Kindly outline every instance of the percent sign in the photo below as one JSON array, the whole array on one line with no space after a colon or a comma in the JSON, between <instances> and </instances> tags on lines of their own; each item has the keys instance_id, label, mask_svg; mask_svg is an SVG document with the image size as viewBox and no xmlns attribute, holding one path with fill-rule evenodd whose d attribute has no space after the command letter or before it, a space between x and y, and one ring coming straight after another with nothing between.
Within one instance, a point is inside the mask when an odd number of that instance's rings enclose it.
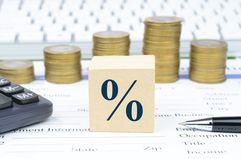
<instances>
[{"instance_id":1,"label":"percent sign","mask_svg":"<svg viewBox=\"0 0 241 159\"><path fill-rule=\"evenodd\" d=\"M127 116L129 120L133 121L137 121L142 117L143 113L143 108L140 102L136 100L132 100L127 104L126 109L126 116ZM109 80L104 81L101 89L102 95L105 99L110 101L115 99L117 97L118 93L118 87L117 83L113 80L111 79L107 79ZM137 81L138 80L134 80L133 82L125 93L122 97L121 99L115 107L114 109L107 119L107 121L109 121L115 113L120 106L123 101L127 96L136 83ZM137 108L137 111L135 119L132 115L132 110L133 104L135 104ZM108 93L108 84L110 83L112 87L112 92L109 98Z\"/></svg>"}]
</instances>

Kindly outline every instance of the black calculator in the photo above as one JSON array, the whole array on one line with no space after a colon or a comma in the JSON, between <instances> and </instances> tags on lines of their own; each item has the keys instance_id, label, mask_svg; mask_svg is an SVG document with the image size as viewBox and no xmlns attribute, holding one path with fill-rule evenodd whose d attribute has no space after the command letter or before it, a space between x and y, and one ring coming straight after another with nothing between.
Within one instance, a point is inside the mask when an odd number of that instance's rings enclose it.
<instances>
[{"instance_id":1,"label":"black calculator","mask_svg":"<svg viewBox=\"0 0 241 159\"><path fill-rule=\"evenodd\" d=\"M53 105L50 101L19 85L15 84L8 80L2 77L0 77L0 133L2 133L20 128L37 123L43 121L49 117L52 113L53 109Z\"/></svg>"}]
</instances>

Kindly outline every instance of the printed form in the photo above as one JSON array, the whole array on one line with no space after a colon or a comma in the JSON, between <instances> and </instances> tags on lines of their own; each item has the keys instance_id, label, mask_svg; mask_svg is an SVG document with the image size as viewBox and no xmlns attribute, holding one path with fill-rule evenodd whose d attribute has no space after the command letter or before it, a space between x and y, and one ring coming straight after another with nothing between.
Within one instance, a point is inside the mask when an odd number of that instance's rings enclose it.
<instances>
[{"instance_id":1,"label":"printed form","mask_svg":"<svg viewBox=\"0 0 241 159\"><path fill-rule=\"evenodd\" d=\"M156 94L155 119L155 133L99 133L89 132L88 119L88 89L87 70L88 62L84 61L82 65L84 69L83 74L84 80L74 84L63 85L47 83L44 79L44 68L42 62L35 62L35 72L37 80L30 84L24 86L52 101L54 105L53 115L46 121L39 124L27 127L0 135L0 152L1 158L16 157L27 154L31 156L44 155L49 158L50 153L61 159L62 155L67 153L79 156L84 152L119 152L123 153L134 152L138 152L139 156L141 152L154 152L158 157L179 158L228 158L237 156L241 154L240 148L241 144L241 134L203 132L197 131L178 125L178 123L188 120L216 116L241 116L241 59L229 60L227 66L227 81L220 84L200 84L193 82L188 79L188 60L182 60L180 70L181 74L179 82L168 84L156 84Z\"/></svg>"}]
</instances>

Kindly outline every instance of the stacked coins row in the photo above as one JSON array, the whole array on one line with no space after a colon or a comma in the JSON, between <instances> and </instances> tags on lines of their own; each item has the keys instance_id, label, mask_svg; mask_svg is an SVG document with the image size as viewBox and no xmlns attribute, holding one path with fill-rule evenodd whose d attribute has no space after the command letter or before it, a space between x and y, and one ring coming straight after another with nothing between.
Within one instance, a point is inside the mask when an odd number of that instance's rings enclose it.
<instances>
[{"instance_id":1,"label":"stacked coins row","mask_svg":"<svg viewBox=\"0 0 241 159\"><path fill-rule=\"evenodd\" d=\"M47 81L54 83L62 83L64 84L77 82L82 79L81 72L81 66L80 61L81 57L80 48L76 46L64 45L59 45L55 46L50 46L45 48L44 50L44 54L45 72L45 77Z\"/></svg>"},{"instance_id":2,"label":"stacked coins row","mask_svg":"<svg viewBox=\"0 0 241 159\"><path fill-rule=\"evenodd\" d=\"M15 82L13 83L22 84L29 83L33 81L35 79L34 74L34 69L33 64L31 61L19 60L7 60L5 61L0 61L0 75L9 80Z\"/></svg>"},{"instance_id":3,"label":"stacked coins row","mask_svg":"<svg viewBox=\"0 0 241 159\"><path fill-rule=\"evenodd\" d=\"M191 43L191 47L190 68L190 79L197 82L206 83L218 83L222 82L226 80L225 72L226 66L227 42L220 40L213 40L203 39L201 40L193 40Z\"/></svg>"},{"instance_id":4,"label":"stacked coins row","mask_svg":"<svg viewBox=\"0 0 241 159\"><path fill-rule=\"evenodd\" d=\"M158 17L150 17L146 19L145 20L144 44L143 48L143 52L146 56L150 54L155 55L156 61L156 73L155 71L156 77L156 82L159 83L166 83L175 82L179 77L179 49L180 45L181 23L181 19L177 17L173 17L162 16Z\"/></svg>"},{"instance_id":5,"label":"stacked coins row","mask_svg":"<svg viewBox=\"0 0 241 159\"><path fill-rule=\"evenodd\" d=\"M120 31L101 31L103 32L98 32L93 35L93 54L94 56L113 55L129 55L130 40L129 33Z\"/></svg>"}]
</instances>

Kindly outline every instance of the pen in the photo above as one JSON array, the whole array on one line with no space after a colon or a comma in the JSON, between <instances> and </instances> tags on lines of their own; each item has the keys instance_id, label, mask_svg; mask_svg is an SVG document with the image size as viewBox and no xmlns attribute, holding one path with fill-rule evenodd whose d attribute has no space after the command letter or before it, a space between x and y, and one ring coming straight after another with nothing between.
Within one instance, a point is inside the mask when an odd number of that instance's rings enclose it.
<instances>
[{"instance_id":1,"label":"pen","mask_svg":"<svg viewBox=\"0 0 241 159\"><path fill-rule=\"evenodd\" d=\"M184 122L178 124L182 125L195 129L205 131L216 132L220 132L237 133L241 133L241 116L235 116L231 117L214 117L201 119L195 120L191 120Z\"/></svg>"}]
</instances>

